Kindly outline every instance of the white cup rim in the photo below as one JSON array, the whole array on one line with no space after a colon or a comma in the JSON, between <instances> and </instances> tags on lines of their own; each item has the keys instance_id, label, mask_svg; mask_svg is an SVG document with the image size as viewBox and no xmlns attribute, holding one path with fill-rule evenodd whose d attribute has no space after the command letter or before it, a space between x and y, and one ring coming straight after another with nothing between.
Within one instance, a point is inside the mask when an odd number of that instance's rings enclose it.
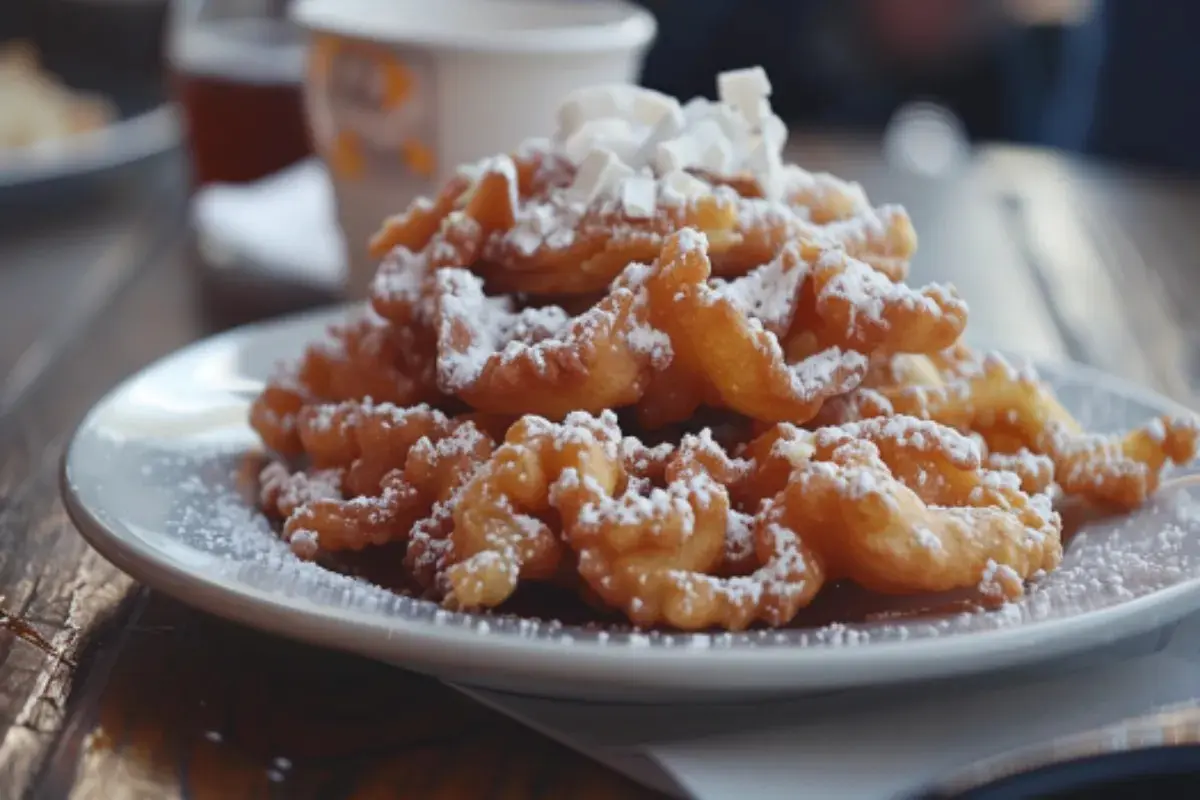
<instances>
[{"instance_id":1,"label":"white cup rim","mask_svg":"<svg viewBox=\"0 0 1200 800\"><path fill-rule=\"evenodd\" d=\"M512 54L536 54L618 52L638 49L648 44L656 34L656 21L650 12L622 0L299 0L291 8L292 19L310 30L393 44L414 44L436 48ZM536 13L553 17L547 24L521 26L520 16ZM452 24L455 14L474 23L466 26ZM414 13L406 17L404 9Z\"/></svg>"}]
</instances>

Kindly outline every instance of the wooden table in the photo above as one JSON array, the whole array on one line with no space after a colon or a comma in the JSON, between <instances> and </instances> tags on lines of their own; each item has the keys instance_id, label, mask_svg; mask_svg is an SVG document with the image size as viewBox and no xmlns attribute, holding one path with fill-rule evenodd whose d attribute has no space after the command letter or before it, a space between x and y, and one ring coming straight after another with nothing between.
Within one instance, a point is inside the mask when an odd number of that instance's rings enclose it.
<instances>
[{"instance_id":1,"label":"wooden table","mask_svg":"<svg viewBox=\"0 0 1200 800\"><path fill-rule=\"evenodd\" d=\"M209 617L136 585L86 548L66 518L58 499L57 466L70 427L107 388L150 360L229 324L231 308L198 279L186 245L182 180L176 156L149 165L138 180L48 222L0 226L0 538L0 798L240 798L511 797L636 798L657 796L432 681L356 658L284 641ZM1129 176L1037 152L986 148L964 170L935 181L893 171L863 145L812 141L797 144L799 161L864 181L874 200L906 203L923 238L915 279L950 279L972 300L974 337L1047 357L1080 359L1154 386L1189 403L1200 374L1195 335L1200 323L1189 271L1200 244L1200 189L1168 180Z\"/></svg>"}]
</instances>

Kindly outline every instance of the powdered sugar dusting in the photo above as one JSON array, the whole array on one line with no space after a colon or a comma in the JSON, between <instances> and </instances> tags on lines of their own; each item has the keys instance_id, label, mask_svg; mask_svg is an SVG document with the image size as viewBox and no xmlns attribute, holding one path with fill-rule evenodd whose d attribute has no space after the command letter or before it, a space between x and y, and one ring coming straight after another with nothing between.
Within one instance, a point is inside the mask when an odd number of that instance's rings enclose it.
<instances>
[{"instance_id":1,"label":"powdered sugar dusting","mask_svg":"<svg viewBox=\"0 0 1200 800\"><path fill-rule=\"evenodd\" d=\"M818 308L830 298L837 298L845 302L851 314L849 323L854 327L860 317L876 325L886 325L885 311L890 308L908 308L925 317L941 317L943 306L966 312L966 305L948 285L932 284L921 289L916 289L902 282L893 281L875 269L837 249L828 249L818 257L817 273L829 273L833 276L824 281L818 294Z\"/></svg>"},{"instance_id":2,"label":"powdered sugar dusting","mask_svg":"<svg viewBox=\"0 0 1200 800\"><path fill-rule=\"evenodd\" d=\"M680 247L683 252L707 252L708 246L708 238L705 233L695 228L683 228L679 233L677 239Z\"/></svg>"},{"instance_id":3,"label":"powdered sugar dusting","mask_svg":"<svg viewBox=\"0 0 1200 800\"><path fill-rule=\"evenodd\" d=\"M877 432L883 436L915 451L945 453L956 466L968 469L979 467L982 456L978 441L955 430L929 421L911 417L892 416L876 418L822 429L817 435L818 441L829 443L836 439L855 439L867 433Z\"/></svg>"},{"instance_id":4,"label":"powdered sugar dusting","mask_svg":"<svg viewBox=\"0 0 1200 800\"><path fill-rule=\"evenodd\" d=\"M513 311L512 299L506 296L489 297L485 294L482 279L466 270L446 267L434 275L437 316L438 353L437 362L439 384L448 392L462 390L477 381L490 366L520 362L541 375L550 375L555 366L575 359L579 349L597 350L599 340L624 343L632 353L645 355L652 366L661 369L670 363L672 351L669 338L648 323L645 294L643 289L614 288L608 299L573 318L557 305ZM623 302L629 310L620 311Z\"/></svg>"},{"instance_id":5,"label":"powdered sugar dusting","mask_svg":"<svg viewBox=\"0 0 1200 800\"><path fill-rule=\"evenodd\" d=\"M728 282L717 278L712 281L712 287L719 296L731 302L733 306L747 316L759 320L766 329L780 331L785 329L790 323L795 310L796 298L800 286L807 273L807 265L800 258L794 245L789 244L774 260L749 272L745 275Z\"/></svg>"},{"instance_id":6,"label":"powdered sugar dusting","mask_svg":"<svg viewBox=\"0 0 1200 800\"><path fill-rule=\"evenodd\" d=\"M751 524L753 518L749 515L732 509L728 514L725 540L726 544L726 560L732 563L741 562L751 557L754 552L754 545L753 532Z\"/></svg>"},{"instance_id":7,"label":"powdered sugar dusting","mask_svg":"<svg viewBox=\"0 0 1200 800\"><path fill-rule=\"evenodd\" d=\"M427 271L427 260L424 254L416 254L404 247L400 246L393 249L382 261L373 282L372 292L377 296L392 301L415 303L420 297L422 281Z\"/></svg>"},{"instance_id":8,"label":"powdered sugar dusting","mask_svg":"<svg viewBox=\"0 0 1200 800\"><path fill-rule=\"evenodd\" d=\"M833 386L832 391L844 390L851 388L835 378L841 373L845 373L848 377L861 375L867 368L867 357L859 353L833 347L787 367L792 384L792 390L798 398L813 398L830 394Z\"/></svg>"},{"instance_id":9,"label":"powdered sugar dusting","mask_svg":"<svg viewBox=\"0 0 1200 800\"><path fill-rule=\"evenodd\" d=\"M448 390L456 390L468 386L478 379L491 359L511 360L526 349L522 345L533 345L559 333L569 324L570 319L563 309L553 306L538 309L530 308L514 313L509 297L489 297L484 293L482 280L465 269L447 269L438 270L435 279L437 288L439 349L438 354L438 378Z\"/></svg>"},{"instance_id":10,"label":"powdered sugar dusting","mask_svg":"<svg viewBox=\"0 0 1200 800\"><path fill-rule=\"evenodd\" d=\"M90 452L89 484L78 488L81 498L106 525L128 518L144 541L179 568L239 587L251 595L335 615L350 625L363 621L393 627L429 626L558 643L563 646L686 648L843 647L935 638L1072 618L1126 602L1200 576L1200 490L1194 484L1166 482L1163 492L1142 509L1128 516L1090 522L1069 541L1062 567L1031 585L1024 597L995 611L930 611L912 618L890 613L859 622L732 634L692 635L636 632L622 626L598 629L567 626L555 621L448 612L432 603L399 596L377 586L297 559L256 509L257 470L246 471L242 459L255 440L246 428L217 427L166 440L150 439L112 427L103 413L84 426L76 453ZM1126 429L1145 419L1174 409L1151 406L1083 373L1046 369L1042 375L1086 427L1105 433ZM613 416L577 420L572 435L602 437L614 448L647 462L664 454L636 452L632 445L621 445ZM187 381L158 388L197 397L203 390ZM133 507L116 504L114 498L138 498ZM138 381L161 380L153 370ZM939 600L930 598L928 608L939 608ZM179 430L196 430L188 423Z\"/></svg>"},{"instance_id":11,"label":"powdered sugar dusting","mask_svg":"<svg viewBox=\"0 0 1200 800\"><path fill-rule=\"evenodd\" d=\"M800 198L807 204L812 204L828 207L837 206L843 215L860 215L870 213L871 209L866 193L861 185L824 172L811 172L795 164L785 164L782 170L781 177L784 196L796 203Z\"/></svg>"},{"instance_id":12,"label":"powdered sugar dusting","mask_svg":"<svg viewBox=\"0 0 1200 800\"><path fill-rule=\"evenodd\" d=\"M673 351L670 339L666 334L643 321L637 324L632 328L627 336L627 341L634 352L643 354L649 357L651 365L658 370L665 369L670 363L673 357Z\"/></svg>"}]
</instances>

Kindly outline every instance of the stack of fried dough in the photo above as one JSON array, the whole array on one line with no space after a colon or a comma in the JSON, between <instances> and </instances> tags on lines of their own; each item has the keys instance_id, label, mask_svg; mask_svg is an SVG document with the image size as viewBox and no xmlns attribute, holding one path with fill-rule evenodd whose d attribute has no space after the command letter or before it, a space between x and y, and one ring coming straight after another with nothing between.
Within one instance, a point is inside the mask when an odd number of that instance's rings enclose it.
<instances>
[{"instance_id":1,"label":"stack of fried dough","mask_svg":"<svg viewBox=\"0 0 1200 800\"><path fill-rule=\"evenodd\" d=\"M721 100L686 103L633 87L597 87L566 98L554 136L460 169L438 194L387 220L371 245L381 261L368 310L337 328L269 383L253 406L251 422L276 460L261 473L261 502L299 558L318 559L352 550L394 560L422 595L456 611L501 608L522 584L553 584L641 626L693 630L785 625L831 581L849 581L881 594L922 594L974 588L999 601L1018 597L1063 558L1058 499L1071 496L1122 511L1139 506L1155 492L1165 467L1193 459L1199 431L1193 419L1156 419L1120 436L1086 434L1030 369L963 345L969 309L951 286L904 283L917 238L903 208L872 206L859 186L782 163L784 127L770 111L766 75L753 68L719 76Z\"/></svg>"}]
</instances>

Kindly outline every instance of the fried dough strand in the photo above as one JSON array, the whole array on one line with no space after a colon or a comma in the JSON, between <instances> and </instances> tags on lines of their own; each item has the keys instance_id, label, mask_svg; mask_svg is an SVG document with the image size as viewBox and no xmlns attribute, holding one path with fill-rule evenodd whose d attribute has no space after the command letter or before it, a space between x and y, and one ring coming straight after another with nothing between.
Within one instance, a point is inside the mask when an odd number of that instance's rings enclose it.
<instances>
[{"instance_id":1,"label":"fried dough strand","mask_svg":"<svg viewBox=\"0 0 1200 800\"><path fill-rule=\"evenodd\" d=\"M1115 436L1089 434L1067 413L1031 369L1018 370L997 353L969 360L959 349L950 380L940 386L902 386L860 390L839 398L828 406L820 422L839 423L898 414L933 420L965 432L975 432L986 444L994 461L1005 464L1004 455L1020 459L1024 453L1051 461L1054 479L1064 492L1098 503L1128 510L1140 506L1157 490L1163 469L1169 464L1184 464L1195 458L1200 432L1194 417L1162 417L1128 433ZM1040 462L1024 471L1031 486L1046 482L1041 473L1045 465Z\"/></svg>"}]
</instances>

